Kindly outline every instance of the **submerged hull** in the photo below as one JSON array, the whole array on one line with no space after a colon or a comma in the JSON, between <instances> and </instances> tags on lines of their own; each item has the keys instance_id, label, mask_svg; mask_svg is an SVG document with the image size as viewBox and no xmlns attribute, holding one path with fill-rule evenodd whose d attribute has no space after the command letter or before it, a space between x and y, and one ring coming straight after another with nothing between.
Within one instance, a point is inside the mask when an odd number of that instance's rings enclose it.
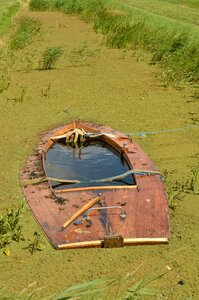
<instances>
[{"instance_id":1,"label":"submerged hull","mask_svg":"<svg viewBox=\"0 0 199 300\"><path fill-rule=\"evenodd\" d=\"M51 131L44 135L40 143L36 152L29 158L26 169L21 172L21 179L23 191L27 201L36 219L42 228L51 244L57 249L92 247L119 247L129 245L153 244L168 243L169 237L169 230L168 211L166 194L164 188L160 175L156 174L146 175L134 174L135 185L119 186L108 185L60 189L54 189L50 181L42 181L35 185L30 184L24 185L27 180L34 179L38 177L47 176L45 168L45 158L49 150L55 142L50 138L62 135L75 128L82 128L86 131L94 133L104 133L99 138L115 149L127 162L130 168L133 169L157 171L153 163L140 147L125 135L108 127L95 125L83 122L75 122ZM78 223L71 222L65 229L62 225L77 213L81 208L90 203L91 199L95 198L100 192L102 204L96 203L89 212L89 223L84 220Z\"/></svg>"}]
</instances>

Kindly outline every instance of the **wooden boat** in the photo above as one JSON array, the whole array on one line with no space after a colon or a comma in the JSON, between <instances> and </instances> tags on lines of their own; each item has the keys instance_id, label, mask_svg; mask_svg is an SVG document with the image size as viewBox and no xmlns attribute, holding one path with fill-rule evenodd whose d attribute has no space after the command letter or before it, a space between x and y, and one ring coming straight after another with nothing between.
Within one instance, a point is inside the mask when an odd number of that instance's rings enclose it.
<instances>
[{"instance_id":1,"label":"wooden boat","mask_svg":"<svg viewBox=\"0 0 199 300\"><path fill-rule=\"evenodd\" d=\"M105 126L100 126L85 122L73 122L63 127L57 128L45 134L40 142L36 151L29 159L26 167L20 174L23 192L35 218L42 228L51 244L57 249L92 247L120 247L130 245L153 244L168 243L169 237L169 228L167 199L161 176L158 172L153 163L140 147L127 136L122 133ZM66 187L59 186L60 180L54 189L53 183L55 180L49 177L46 165L46 158L48 154L57 142L76 129L83 130L87 136L93 136L110 147L117 153L119 158L125 161L128 166L128 171L133 179L133 184L121 184L120 181L115 181L101 182L89 180L93 183L91 185L88 180L87 185L79 183L77 187L73 181L71 185L67 183Z\"/></svg>"}]
</instances>

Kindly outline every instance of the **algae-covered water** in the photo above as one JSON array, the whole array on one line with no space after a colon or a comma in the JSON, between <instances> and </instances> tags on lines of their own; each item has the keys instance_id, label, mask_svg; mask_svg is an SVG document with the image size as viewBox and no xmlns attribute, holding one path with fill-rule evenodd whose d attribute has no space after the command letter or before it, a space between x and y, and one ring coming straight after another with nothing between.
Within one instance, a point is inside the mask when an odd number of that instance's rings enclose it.
<instances>
[{"instance_id":1,"label":"algae-covered water","mask_svg":"<svg viewBox=\"0 0 199 300\"><path fill-rule=\"evenodd\" d=\"M19 180L19 170L24 167L28 157L35 149L42 132L75 119L80 119L108 125L123 132L132 133L132 138L141 145L155 163L162 174L168 174L166 183L170 197L170 211L171 239L168 245L128 247L116 249L85 249L61 251L53 250L35 221L27 205L21 218L21 222L24 241L14 242L7 246L10 250L10 256L3 255L3 248L0 252L0 281L4 294L18 293L21 298L34 291L33 299L43 299L72 285L97 278L131 274L134 282L139 281L149 274L154 276L169 271L165 276L153 282L152 286L169 299L199 299L198 275L199 271L199 238L198 234L199 208L198 194L190 189L182 189L198 162L198 127L186 127L190 124L197 125L198 101L194 96L196 90L186 86L178 89L163 86L156 76L158 69L148 64L149 56L143 52L127 51L106 48L103 44L104 37L95 33L89 25L75 17L53 12L36 13L28 12L27 16L41 20L42 31L37 40L24 50L13 51L9 59L13 59L6 71L10 81L9 88L0 93L0 104L1 108L0 121L1 134L0 145L0 214L11 208L16 209L23 196ZM58 46L63 48L64 53L54 69L46 71L38 70L41 53L47 46ZM31 255L27 248L33 241L35 230L40 234L40 241L45 248L44 251L36 251ZM113 287L102 299L114 299L116 291ZM118 292L124 292L122 283ZM145 131L155 133L150 135L143 134ZM141 136L133 133L142 132ZM185 128L182 130L174 130L177 128Z\"/></svg>"}]
</instances>

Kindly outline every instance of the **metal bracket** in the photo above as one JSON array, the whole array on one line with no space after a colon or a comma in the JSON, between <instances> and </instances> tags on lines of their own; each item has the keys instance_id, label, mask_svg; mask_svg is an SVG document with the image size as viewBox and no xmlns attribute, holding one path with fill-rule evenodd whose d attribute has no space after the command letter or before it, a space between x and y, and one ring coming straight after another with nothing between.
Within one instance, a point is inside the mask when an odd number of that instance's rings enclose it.
<instances>
[{"instance_id":1,"label":"metal bracket","mask_svg":"<svg viewBox=\"0 0 199 300\"><path fill-rule=\"evenodd\" d=\"M121 206L103 206L101 207L95 207L88 209L86 215L87 215L87 219L88 219L90 218L89 213L93 210L97 210L112 209L121 209L121 213L120 216L121 220L125 220L126 216L126 214L123 207Z\"/></svg>"},{"instance_id":2,"label":"metal bracket","mask_svg":"<svg viewBox=\"0 0 199 300\"><path fill-rule=\"evenodd\" d=\"M116 248L123 247L123 237L119 235L115 236L117 235L113 236L105 236L103 241L102 244L102 248Z\"/></svg>"}]
</instances>

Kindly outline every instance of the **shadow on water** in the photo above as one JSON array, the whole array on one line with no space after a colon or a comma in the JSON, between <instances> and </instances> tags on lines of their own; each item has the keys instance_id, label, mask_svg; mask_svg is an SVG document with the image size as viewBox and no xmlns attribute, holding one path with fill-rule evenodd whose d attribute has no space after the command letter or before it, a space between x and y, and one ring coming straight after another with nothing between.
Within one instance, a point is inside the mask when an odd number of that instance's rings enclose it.
<instances>
[{"instance_id":1,"label":"shadow on water","mask_svg":"<svg viewBox=\"0 0 199 300\"><path fill-rule=\"evenodd\" d=\"M124 159L119 152L106 143L100 140L93 141L87 141L79 145L73 145L60 142L54 143L47 153L45 163L45 167L48 178L49 177L72 180L80 180L82 183L71 184L51 182L53 189L62 189L78 187L99 186L122 186L135 184L133 176L129 175L122 180L109 182L88 182L91 180L95 180L115 176L124 173L130 169L127 162Z\"/></svg>"}]
</instances>

